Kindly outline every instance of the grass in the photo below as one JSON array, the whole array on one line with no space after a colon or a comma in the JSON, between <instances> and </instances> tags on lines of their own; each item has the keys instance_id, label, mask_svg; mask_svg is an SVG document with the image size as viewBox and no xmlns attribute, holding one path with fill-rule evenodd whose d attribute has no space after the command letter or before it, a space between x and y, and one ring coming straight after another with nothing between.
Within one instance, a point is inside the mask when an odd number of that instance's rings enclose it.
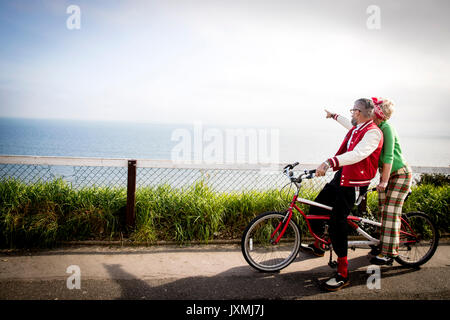
<instances>
[{"instance_id":1,"label":"grass","mask_svg":"<svg viewBox=\"0 0 450 320\"><path fill-rule=\"evenodd\" d=\"M90 187L76 190L63 180L27 185L15 180L5 180L0 182L0 247L23 247L52 246L60 241L81 240L118 240L125 232L132 241L154 243L161 240L175 241L181 244L196 241L208 242L213 239L239 239L246 225L257 215L266 211L281 211L286 210L288 202L282 199L291 196L293 191L284 191L281 198L279 190L255 191L228 193L214 191L203 181L184 189L176 189L166 185L138 188L136 192L136 227L132 230L127 230L125 226L126 188ZM414 192L405 204L404 211L423 211L430 214L438 224L441 231L448 233L450 224L449 207L450 190L448 186L425 185L415 187ZM371 193L368 198L368 216L377 218L377 193ZM303 197L314 200L318 192L307 189ZM297 214L294 218L304 231L307 227ZM300 205L303 211L308 212L308 206Z\"/></svg>"},{"instance_id":2,"label":"grass","mask_svg":"<svg viewBox=\"0 0 450 320\"><path fill-rule=\"evenodd\" d=\"M58 241L101 238L106 239L116 237L119 231L120 213L126 204L126 189L105 188L93 187L80 190L75 190L67 183L60 179L47 183L36 183L28 186L16 180L0 181L0 246L49 246Z\"/></svg>"},{"instance_id":3,"label":"grass","mask_svg":"<svg viewBox=\"0 0 450 320\"><path fill-rule=\"evenodd\" d=\"M133 240L153 242L157 240L163 240L176 241L181 243L196 240L207 241L213 239L225 239L236 238L242 232L242 228L254 217L261 212L276 209L280 210L285 207L278 197L278 191L267 191L263 192L253 191L245 193L225 193L215 192L201 181L190 187L179 190L166 185L155 187L139 188L136 193L136 214L137 220L136 229L132 236Z\"/></svg>"}]
</instances>

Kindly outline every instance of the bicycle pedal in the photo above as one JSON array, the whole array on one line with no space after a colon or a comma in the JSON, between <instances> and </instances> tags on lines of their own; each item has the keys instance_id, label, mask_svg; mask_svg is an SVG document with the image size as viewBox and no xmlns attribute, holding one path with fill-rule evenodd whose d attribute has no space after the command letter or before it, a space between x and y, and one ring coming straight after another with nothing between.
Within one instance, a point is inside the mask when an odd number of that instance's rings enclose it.
<instances>
[{"instance_id":1,"label":"bicycle pedal","mask_svg":"<svg viewBox=\"0 0 450 320\"><path fill-rule=\"evenodd\" d=\"M331 261L333 262L329 262L328 264L331 268L335 269L333 268L337 268L338 264L337 261Z\"/></svg>"}]
</instances>

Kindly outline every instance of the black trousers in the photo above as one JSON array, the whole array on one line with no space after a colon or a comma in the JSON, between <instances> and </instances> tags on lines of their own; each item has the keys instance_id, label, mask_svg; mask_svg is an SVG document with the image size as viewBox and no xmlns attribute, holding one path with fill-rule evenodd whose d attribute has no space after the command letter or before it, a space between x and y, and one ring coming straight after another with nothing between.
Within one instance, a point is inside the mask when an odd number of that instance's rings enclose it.
<instances>
[{"instance_id":1,"label":"black trousers","mask_svg":"<svg viewBox=\"0 0 450 320\"><path fill-rule=\"evenodd\" d=\"M355 201L355 187L345 187L340 185L342 169L335 173L335 175L331 181L325 185L314 201L333 207L329 222L329 233L333 248L338 257L343 257L347 256L348 246L348 232L349 226L347 222L347 217L354 205ZM317 221L311 220L311 229L318 235L322 234L324 230L324 225L323 221ZM330 214L330 211L319 207L311 206L308 214L317 215L326 215ZM360 187L360 193L366 192L368 187Z\"/></svg>"}]
</instances>

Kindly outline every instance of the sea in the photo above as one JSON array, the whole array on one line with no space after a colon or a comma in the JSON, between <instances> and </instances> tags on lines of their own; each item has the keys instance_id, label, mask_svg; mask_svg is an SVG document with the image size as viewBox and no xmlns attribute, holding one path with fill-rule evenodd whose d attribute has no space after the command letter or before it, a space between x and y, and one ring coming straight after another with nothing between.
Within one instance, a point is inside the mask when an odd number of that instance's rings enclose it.
<instances>
[{"instance_id":1,"label":"sea","mask_svg":"<svg viewBox=\"0 0 450 320\"><path fill-rule=\"evenodd\" d=\"M265 163L269 162L282 163L289 163L297 161L303 164L317 164L336 152L346 132L343 128L330 130L314 130L314 127L304 128L300 123L281 127L217 125L198 122L190 124L150 123L107 121L11 118L0 118L0 155L18 155L136 159L199 160L221 163ZM411 166L446 167L450 165L450 135L435 136L403 135L399 133L404 156Z\"/></svg>"}]
</instances>

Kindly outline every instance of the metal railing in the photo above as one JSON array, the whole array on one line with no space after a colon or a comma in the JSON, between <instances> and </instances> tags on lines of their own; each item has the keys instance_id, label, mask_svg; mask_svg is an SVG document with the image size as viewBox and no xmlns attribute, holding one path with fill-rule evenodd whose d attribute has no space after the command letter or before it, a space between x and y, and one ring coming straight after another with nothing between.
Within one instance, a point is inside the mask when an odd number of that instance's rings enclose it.
<instances>
[{"instance_id":1,"label":"metal railing","mask_svg":"<svg viewBox=\"0 0 450 320\"><path fill-rule=\"evenodd\" d=\"M135 194L136 188L161 186L165 184L177 189L181 192L201 181L213 190L219 192L236 192L261 191L273 189L279 189L290 182L282 173L283 164L221 164L186 162L176 162L168 160L140 160L92 158L51 157L31 156L0 156L0 181L7 179L15 179L27 184L32 184L38 182L49 182L59 178L69 183L75 189L86 187L112 187L127 188L127 223L133 225L135 221L134 210ZM413 173L413 185L423 173L433 173L450 174L450 167L412 167ZM323 187L333 177L333 172L328 171L327 175L306 181L307 187L311 190L319 192ZM300 164L296 170L316 169L317 164ZM379 180L379 174L372 181L371 186L375 186Z\"/></svg>"}]
</instances>

